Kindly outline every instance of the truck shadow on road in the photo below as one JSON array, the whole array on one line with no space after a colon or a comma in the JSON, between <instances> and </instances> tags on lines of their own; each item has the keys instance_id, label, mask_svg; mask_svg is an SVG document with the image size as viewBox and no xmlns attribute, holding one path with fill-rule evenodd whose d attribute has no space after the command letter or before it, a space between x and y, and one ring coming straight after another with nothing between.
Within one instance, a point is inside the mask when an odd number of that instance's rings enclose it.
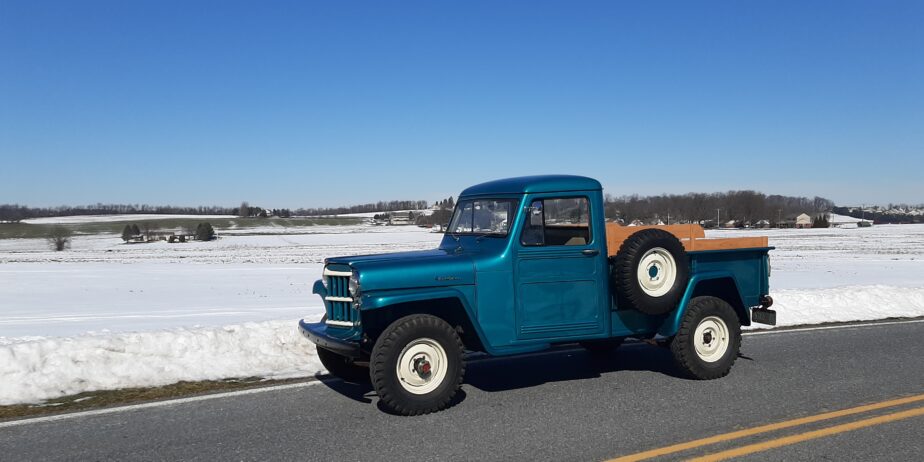
<instances>
[{"instance_id":1,"label":"truck shadow on road","mask_svg":"<svg viewBox=\"0 0 924 462\"><path fill-rule=\"evenodd\" d=\"M591 379L599 377L603 374L624 371L650 371L685 379L674 365L669 349L632 343L607 354L593 354L578 347L556 350L544 353L517 357L491 358L480 361L471 361L467 369L465 383L487 392L496 392L537 386L545 383Z\"/></svg>"},{"instance_id":2,"label":"truck shadow on road","mask_svg":"<svg viewBox=\"0 0 924 462\"><path fill-rule=\"evenodd\" d=\"M622 371L648 371L688 380L676 367L668 349L640 344L630 344L606 354L592 354L579 347L567 346L540 353L506 357L473 357L467 361L465 384L487 392L500 392L537 386L545 383L583 380L597 378L604 374ZM355 401L372 404L375 393L371 385L349 383L339 380L324 380L325 386ZM465 392L460 389L451 406L465 400Z\"/></svg>"}]
</instances>

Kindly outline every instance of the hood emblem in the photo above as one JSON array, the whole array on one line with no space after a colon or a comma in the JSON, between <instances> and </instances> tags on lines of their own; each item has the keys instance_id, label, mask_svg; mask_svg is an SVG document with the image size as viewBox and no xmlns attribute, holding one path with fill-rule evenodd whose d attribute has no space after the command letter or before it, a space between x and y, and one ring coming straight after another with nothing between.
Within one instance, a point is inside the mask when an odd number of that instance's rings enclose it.
<instances>
[{"instance_id":1,"label":"hood emblem","mask_svg":"<svg viewBox=\"0 0 924 462\"><path fill-rule=\"evenodd\" d=\"M438 276L434 279L437 281L454 281L461 280L461 278L456 276Z\"/></svg>"}]
</instances>

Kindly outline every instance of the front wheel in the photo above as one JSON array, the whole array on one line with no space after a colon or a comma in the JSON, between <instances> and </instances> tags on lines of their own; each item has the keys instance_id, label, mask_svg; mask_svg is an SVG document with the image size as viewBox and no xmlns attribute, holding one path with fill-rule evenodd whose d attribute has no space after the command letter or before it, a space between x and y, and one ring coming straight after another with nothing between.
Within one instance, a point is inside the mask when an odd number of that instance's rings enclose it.
<instances>
[{"instance_id":1,"label":"front wheel","mask_svg":"<svg viewBox=\"0 0 924 462\"><path fill-rule=\"evenodd\" d=\"M739 353L741 341L741 332L739 320L733 308L725 301L715 297L705 296L693 298L690 303L683 317L679 330L669 344L675 361L682 371L694 379L706 380L719 378L728 374Z\"/></svg>"},{"instance_id":2,"label":"front wheel","mask_svg":"<svg viewBox=\"0 0 924 462\"><path fill-rule=\"evenodd\" d=\"M400 415L417 415L438 411L446 408L461 386L465 368L463 361L463 345L455 329L441 319L434 316L418 314L404 317L394 322L383 331L373 347L370 366L373 385L382 403L388 409Z\"/></svg>"}]
</instances>

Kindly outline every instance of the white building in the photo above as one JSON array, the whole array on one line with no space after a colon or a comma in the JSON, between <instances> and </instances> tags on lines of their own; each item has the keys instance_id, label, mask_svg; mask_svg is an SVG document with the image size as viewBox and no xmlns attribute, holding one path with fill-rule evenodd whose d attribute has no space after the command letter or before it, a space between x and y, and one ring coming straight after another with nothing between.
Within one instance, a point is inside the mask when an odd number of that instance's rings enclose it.
<instances>
[{"instance_id":1,"label":"white building","mask_svg":"<svg viewBox=\"0 0 924 462\"><path fill-rule=\"evenodd\" d=\"M812 218L808 214L802 213L796 217L795 228L812 228Z\"/></svg>"}]
</instances>

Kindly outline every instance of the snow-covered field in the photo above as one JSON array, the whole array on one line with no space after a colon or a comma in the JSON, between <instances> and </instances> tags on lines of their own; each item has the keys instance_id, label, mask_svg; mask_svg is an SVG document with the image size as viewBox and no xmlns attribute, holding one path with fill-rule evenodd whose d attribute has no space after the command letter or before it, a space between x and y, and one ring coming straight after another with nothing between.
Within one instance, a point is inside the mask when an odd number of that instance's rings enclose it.
<instances>
[{"instance_id":1,"label":"snow-covered field","mask_svg":"<svg viewBox=\"0 0 924 462\"><path fill-rule=\"evenodd\" d=\"M309 292L326 256L434 248L443 236L415 227L382 227L353 225L251 230L245 235L225 231L217 242L174 244L160 243L125 245L116 235L78 236L68 252L50 252L42 239L0 239L0 395L0 404L30 402L90 390L159 385L180 381L255 376L279 378L312 375L322 370L312 345L296 334L295 322L299 317L320 318L321 302ZM734 231L709 232L709 238L766 233L777 250L772 253L771 291L776 301L780 325L790 325L924 315L924 225L897 225L850 229Z\"/></svg>"}]
</instances>

